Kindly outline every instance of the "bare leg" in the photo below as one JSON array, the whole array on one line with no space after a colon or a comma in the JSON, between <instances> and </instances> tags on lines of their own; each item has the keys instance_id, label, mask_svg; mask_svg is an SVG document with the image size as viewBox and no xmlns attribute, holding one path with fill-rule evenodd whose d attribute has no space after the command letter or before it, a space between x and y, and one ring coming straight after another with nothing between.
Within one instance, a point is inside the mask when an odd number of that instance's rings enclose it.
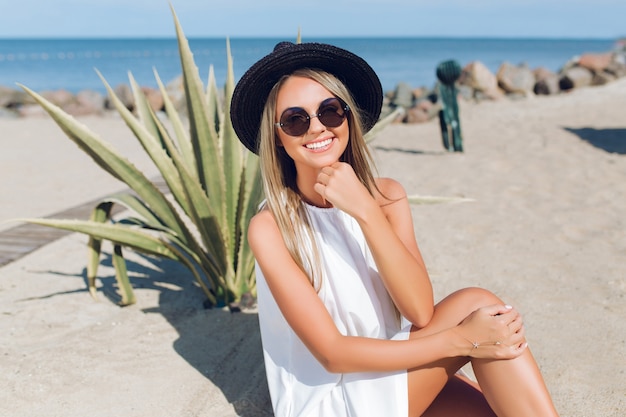
<instances>
[{"instance_id":1,"label":"bare leg","mask_svg":"<svg viewBox=\"0 0 626 417\"><path fill-rule=\"evenodd\" d=\"M472 364L484 396L499 417L524 416L557 416L544 382L531 353L527 351L521 356L513 360L474 360ZM466 383L462 384L454 375L470 358L460 357L443 360L427 366L410 370L408 374L409 406L409 416L414 417L425 415L430 417L446 415L441 404L456 405L470 416L494 416L493 412L477 394L477 389ZM451 294L435 306L435 312L431 321L426 327L412 331L411 337L419 337L434 333L455 326L472 312L481 307L503 302L490 292L479 288L467 288ZM455 401L440 401L454 394ZM441 392L439 399L435 400Z\"/></svg>"},{"instance_id":2,"label":"bare leg","mask_svg":"<svg viewBox=\"0 0 626 417\"><path fill-rule=\"evenodd\" d=\"M422 415L422 417L454 417L458 416L471 417L494 417L496 416L491 409L477 384L466 378L458 375L449 379L446 385L426 411Z\"/></svg>"},{"instance_id":3,"label":"bare leg","mask_svg":"<svg viewBox=\"0 0 626 417\"><path fill-rule=\"evenodd\" d=\"M526 349L523 355L512 360L501 361L478 359L473 359L472 364L474 371L485 396L498 416L506 417L521 416L558 416L542 377L530 350Z\"/></svg>"}]
</instances>

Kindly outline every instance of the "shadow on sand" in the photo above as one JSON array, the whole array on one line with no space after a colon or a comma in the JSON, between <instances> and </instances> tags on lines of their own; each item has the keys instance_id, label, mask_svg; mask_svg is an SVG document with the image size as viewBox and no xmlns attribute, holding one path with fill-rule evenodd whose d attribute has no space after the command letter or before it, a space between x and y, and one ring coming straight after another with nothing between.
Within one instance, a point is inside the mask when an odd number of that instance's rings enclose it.
<instances>
[{"instance_id":1,"label":"shadow on sand","mask_svg":"<svg viewBox=\"0 0 626 417\"><path fill-rule=\"evenodd\" d=\"M126 260L132 286L136 289L146 289L159 291L158 307L143 309L144 313L161 314L175 328L179 336L173 345L174 350L194 368L218 388L240 417L268 417L273 416L265 374L258 317L254 312L231 313L224 309L203 309L203 302L205 297L188 270L178 263L168 260L149 257L134 253L141 261ZM117 294L115 276L100 274L98 279L100 286L99 291L115 304L121 299ZM111 255L103 252L101 262L101 266L111 266ZM85 282L86 293L86 268L80 276ZM210 398L206 398L206 408L210 408ZM62 292L50 296L62 295Z\"/></svg>"},{"instance_id":2,"label":"shadow on sand","mask_svg":"<svg viewBox=\"0 0 626 417\"><path fill-rule=\"evenodd\" d=\"M626 128L619 128L599 129L584 127L586 128L574 128L564 127L563 129L578 136L581 139L596 147L604 150L610 153L626 154Z\"/></svg>"}]
</instances>

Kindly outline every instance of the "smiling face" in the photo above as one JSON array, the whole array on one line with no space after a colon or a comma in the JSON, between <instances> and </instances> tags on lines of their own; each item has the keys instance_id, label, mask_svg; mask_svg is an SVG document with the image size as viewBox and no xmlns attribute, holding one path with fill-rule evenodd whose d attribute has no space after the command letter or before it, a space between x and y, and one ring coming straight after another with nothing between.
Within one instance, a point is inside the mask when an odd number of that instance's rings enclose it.
<instances>
[{"instance_id":1,"label":"smiling face","mask_svg":"<svg viewBox=\"0 0 626 417\"><path fill-rule=\"evenodd\" d=\"M280 144L293 160L299 175L309 172L314 176L322 168L339 161L347 146L349 138L349 125L346 117L338 127L327 127L316 117L312 117L307 131L300 136L290 136L279 127L275 127ZM291 108L298 107L304 109L309 116L317 113L321 103L334 96L331 92L314 80L298 76L291 76L282 85L277 96L275 122L278 122L284 111Z\"/></svg>"}]
</instances>

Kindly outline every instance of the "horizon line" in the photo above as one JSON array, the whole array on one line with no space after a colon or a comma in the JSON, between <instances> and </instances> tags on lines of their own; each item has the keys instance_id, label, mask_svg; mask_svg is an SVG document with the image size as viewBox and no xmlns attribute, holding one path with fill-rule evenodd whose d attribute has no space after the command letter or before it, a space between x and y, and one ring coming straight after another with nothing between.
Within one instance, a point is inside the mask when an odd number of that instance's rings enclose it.
<instances>
[{"instance_id":1,"label":"horizon line","mask_svg":"<svg viewBox=\"0 0 626 417\"><path fill-rule=\"evenodd\" d=\"M538 36L484 35L372 35L322 35L318 36L312 35L307 38L322 39L406 39L455 40L555 40L578 41L611 41L615 42L626 39L626 36L607 37L555 36ZM47 41L90 40L177 40L177 36L134 36L23 36L6 36L0 35L0 40L15 41L27 40L28 41ZM229 39L230 40L272 40L288 38L296 38L297 35L283 36L278 35L256 36L246 35L244 36L186 36L186 40L206 40L210 39L221 40Z\"/></svg>"}]
</instances>

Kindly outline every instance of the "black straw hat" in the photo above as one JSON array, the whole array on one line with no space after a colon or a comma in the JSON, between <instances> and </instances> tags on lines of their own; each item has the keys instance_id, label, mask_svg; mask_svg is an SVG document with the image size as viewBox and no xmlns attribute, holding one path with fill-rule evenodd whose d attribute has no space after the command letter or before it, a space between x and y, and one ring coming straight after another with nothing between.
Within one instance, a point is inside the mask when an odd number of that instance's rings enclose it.
<instances>
[{"instance_id":1,"label":"black straw hat","mask_svg":"<svg viewBox=\"0 0 626 417\"><path fill-rule=\"evenodd\" d=\"M273 51L251 66L238 82L232 96L230 114L234 129L242 143L254 153L258 153L258 134L263 110L270 91L280 78L302 68L320 69L334 75L346 85L361 112L364 132L369 131L377 121L381 110L383 94L380 81L372 68L363 59L348 51L331 45L319 43L306 43L296 44L289 42L281 42L275 46Z\"/></svg>"}]
</instances>

